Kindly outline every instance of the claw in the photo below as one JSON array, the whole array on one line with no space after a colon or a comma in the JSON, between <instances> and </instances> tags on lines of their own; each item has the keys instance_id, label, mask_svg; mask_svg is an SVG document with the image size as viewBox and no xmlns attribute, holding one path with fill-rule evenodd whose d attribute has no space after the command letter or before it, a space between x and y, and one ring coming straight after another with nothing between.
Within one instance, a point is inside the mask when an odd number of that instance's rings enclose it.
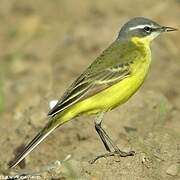
<instances>
[{"instance_id":1,"label":"claw","mask_svg":"<svg viewBox=\"0 0 180 180\"><path fill-rule=\"evenodd\" d=\"M98 159L103 158L107 158L107 157L119 155L121 157L134 156L135 155L135 151L124 152L119 149L115 150L114 152L110 152L103 154L99 155L95 158L94 159L89 161L90 164L94 164Z\"/></svg>"}]
</instances>

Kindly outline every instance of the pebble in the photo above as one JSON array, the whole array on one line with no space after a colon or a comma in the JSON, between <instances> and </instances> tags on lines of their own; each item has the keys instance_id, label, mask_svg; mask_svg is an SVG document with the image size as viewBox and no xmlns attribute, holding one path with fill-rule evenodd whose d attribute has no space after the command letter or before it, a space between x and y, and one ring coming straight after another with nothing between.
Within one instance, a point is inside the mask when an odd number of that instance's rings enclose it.
<instances>
[{"instance_id":1,"label":"pebble","mask_svg":"<svg viewBox=\"0 0 180 180\"><path fill-rule=\"evenodd\" d=\"M178 172L178 169L177 164L173 164L171 165L170 165L166 171L167 174L172 176L176 176Z\"/></svg>"}]
</instances>

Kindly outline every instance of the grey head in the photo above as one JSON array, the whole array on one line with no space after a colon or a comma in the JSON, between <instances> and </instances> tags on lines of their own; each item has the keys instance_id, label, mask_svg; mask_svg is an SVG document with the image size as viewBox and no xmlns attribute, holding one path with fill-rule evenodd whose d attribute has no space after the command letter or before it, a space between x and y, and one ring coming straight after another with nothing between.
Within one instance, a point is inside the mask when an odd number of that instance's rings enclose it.
<instances>
[{"instance_id":1,"label":"grey head","mask_svg":"<svg viewBox=\"0 0 180 180\"><path fill-rule=\"evenodd\" d=\"M132 38L133 37L138 37L140 38L147 37L151 40L152 40L156 37L163 32L168 32L177 30L177 29L170 27L162 26L155 22L147 18L141 17L135 17L124 24L119 33L118 38L119 39L127 39L127 40Z\"/></svg>"}]
</instances>

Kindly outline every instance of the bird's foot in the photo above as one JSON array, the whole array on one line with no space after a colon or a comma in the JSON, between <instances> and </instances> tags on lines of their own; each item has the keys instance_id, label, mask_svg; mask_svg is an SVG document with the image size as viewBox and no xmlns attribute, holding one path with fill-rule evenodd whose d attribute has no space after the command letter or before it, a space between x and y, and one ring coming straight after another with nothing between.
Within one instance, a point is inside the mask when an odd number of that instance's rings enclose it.
<instances>
[{"instance_id":1,"label":"bird's foot","mask_svg":"<svg viewBox=\"0 0 180 180\"><path fill-rule=\"evenodd\" d=\"M114 150L116 151L106 153L99 155L95 158L88 162L91 164L95 163L98 159L102 158L106 158L112 156L120 156L121 157L134 156L135 152L134 151L124 152L119 149Z\"/></svg>"}]
</instances>

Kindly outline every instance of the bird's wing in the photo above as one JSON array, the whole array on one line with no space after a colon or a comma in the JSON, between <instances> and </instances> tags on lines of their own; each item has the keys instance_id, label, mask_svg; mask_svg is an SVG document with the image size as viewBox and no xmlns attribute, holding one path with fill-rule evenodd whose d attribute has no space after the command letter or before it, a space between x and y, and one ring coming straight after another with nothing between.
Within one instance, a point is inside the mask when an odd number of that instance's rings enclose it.
<instances>
[{"instance_id":1,"label":"bird's wing","mask_svg":"<svg viewBox=\"0 0 180 180\"><path fill-rule=\"evenodd\" d=\"M111 86L115 83L125 78L129 75L131 71L130 66L130 61L124 57L124 59L121 59L120 53L117 57L117 48L115 43L115 45L113 44L106 50L102 53L100 57L96 59L86 71L69 87L57 104L49 111L48 115L53 116L69 107L74 104L78 102L96 94ZM111 56L114 52L115 56Z\"/></svg>"},{"instance_id":2,"label":"bird's wing","mask_svg":"<svg viewBox=\"0 0 180 180\"><path fill-rule=\"evenodd\" d=\"M109 87L115 83L123 79L129 75L130 74L130 70L129 66L121 65L121 69L120 67L116 69L117 68L110 68L103 71L97 74L95 74L93 75L88 78L83 78L76 83L68 89L68 90L62 98L56 105L48 114L49 115L54 115L61 111L65 110L68 107L74 104L79 101L87 98L88 97L92 96L101 91Z\"/></svg>"}]
</instances>

